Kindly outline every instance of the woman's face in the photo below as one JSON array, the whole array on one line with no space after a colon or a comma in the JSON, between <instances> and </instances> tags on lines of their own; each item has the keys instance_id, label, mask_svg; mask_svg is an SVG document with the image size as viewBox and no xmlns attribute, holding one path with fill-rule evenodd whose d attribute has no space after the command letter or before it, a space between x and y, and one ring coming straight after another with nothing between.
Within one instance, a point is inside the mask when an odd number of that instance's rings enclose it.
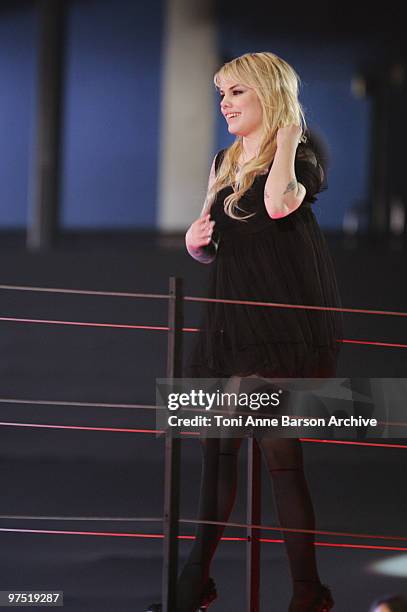
<instances>
[{"instance_id":1,"label":"woman's face","mask_svg":"<svg viewBox=\"0 0 407 612\"><path fill-rule=\"evenodd\" d=\"M260 136L262 131L262 122L263 116L262 109L259 98L253 89L236 81L232 80L222 79L219 84L221 99L220 107L222 113L227 121L229 133L237 136L246 137Z\"/></svg>"}]
</instances>

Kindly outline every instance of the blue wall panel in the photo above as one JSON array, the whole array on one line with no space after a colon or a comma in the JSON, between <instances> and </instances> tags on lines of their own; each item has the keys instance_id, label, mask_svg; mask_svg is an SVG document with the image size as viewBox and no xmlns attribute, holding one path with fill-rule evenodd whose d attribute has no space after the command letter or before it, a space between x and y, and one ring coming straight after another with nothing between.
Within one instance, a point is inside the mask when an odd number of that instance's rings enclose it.
<instances>
[{"instance_id":1,"label":"blue wall panel","mask_svg":"<svg viewBox=\"0 0 407 612\"><path fill-rule=\"evenodd\" d=\"M62 225L66 228L120 228L151 227L155 225L157 198L161 42L162 34L162 0L145 3L123 0L119 3L108 0L71 2L68 26L66 68L66 94L65 101L62 203Z\"/></svg>"},{"instance_id":2,"label":"blue wall panel","mask_svg":"<svg viewBox=\"0 0 407 612\"><path fill-rule=\"evenodd\" d=\"M35 89L36 55L36 33L37 23L34 11L28 8L20 11L4 11L0 16L0 228L25 228L27 215L30 168L30 150L33 136L32 132Z\"/></svg>"}]
</instances>

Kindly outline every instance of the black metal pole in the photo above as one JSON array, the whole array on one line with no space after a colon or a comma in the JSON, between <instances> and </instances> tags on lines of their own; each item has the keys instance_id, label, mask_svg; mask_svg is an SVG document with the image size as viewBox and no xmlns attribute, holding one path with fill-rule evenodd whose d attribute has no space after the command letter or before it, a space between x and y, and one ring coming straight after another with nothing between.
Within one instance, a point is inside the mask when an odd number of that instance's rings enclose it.
<instances>
[{"instance_id":1,"label":"black metal pole","mask_svg":"<svg viewBox=\"0 0 407 612\"><path fill-rule=\"evenodd\" d=\"M247 478L247 525L261 524L261 452L257 442L251 435L248 439ZM260 535L260 530L256 528L248 527L247 532L246 559L246 608L247 612L259 612L260 608L260 543L259 539Z\"/></svg>"},{"instance_id":2,"label":"black metal pole","mask_svg":"<svg viewBox=\"0 0 407 612\"><path fill-rule=\"evenodd\" d=\"M180 439L173 436L171 428L166 432L165 445L165 471L164 494L164 516L163 531L164 535L163 552L162 598L163 606L163 612L174 612L176 608L176 593L178 562L178 531L179 509L180 477L180 458L181 452ZM183 311L182 279L171 277L169 285L169 320L167 366L167 379L171 380L182 376L182 345Z\"/></svg>"},{"instance_id":3,"label":"black metal pole","mask_svg":"<svg viewBox=\"0 0 407 612\"><path fill-rule=\"evenodd\" d=\"M37 114L33 171L33 201L31 217L27 224L27 247L34 250L50 247L56 234L58 215L59 191L59 157L61 114L64 25L64 0L39 0L38 4L39 26L38 81Z\"/></svg>"}]
</instances>

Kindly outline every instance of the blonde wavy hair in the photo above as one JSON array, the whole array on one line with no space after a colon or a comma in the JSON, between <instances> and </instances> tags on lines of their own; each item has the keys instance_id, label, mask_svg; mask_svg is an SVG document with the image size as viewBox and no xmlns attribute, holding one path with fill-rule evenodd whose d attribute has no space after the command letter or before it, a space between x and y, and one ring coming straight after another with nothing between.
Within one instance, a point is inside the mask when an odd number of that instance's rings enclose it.
<instances>
[{"instance_id":1,"label":"blonde wavy hair","mask_svg":"<svg viewBox=\"0 0 407 612\"><path fill-rule=\"evenodd\" d=\"M238 160L243 152L243 139L238 135L232 145L226 150L214 183L207 195L204 210L208 210L216 197L217 192L228 186L232 186L235 191L224 200L225 213L234 219L245 220L253 215L242 216L238 211L246 212L238 206L238 202L243 195L252 185L257 175L266 172L273 161L277 146L276 139L278 128L294 124L302 127L301 141L306 142L305 132L307 128L302 107L298 99L300 79L294 69L285 61L271 52L246 53L245 54L224 64L214 76L214 84L218 90L222 79L233 80L253 89L258 97L262 108L263 126L263 135L260 145L258 156L242 165L237 183L236 176L239 169Z\"/></svg>"}]
</instances>

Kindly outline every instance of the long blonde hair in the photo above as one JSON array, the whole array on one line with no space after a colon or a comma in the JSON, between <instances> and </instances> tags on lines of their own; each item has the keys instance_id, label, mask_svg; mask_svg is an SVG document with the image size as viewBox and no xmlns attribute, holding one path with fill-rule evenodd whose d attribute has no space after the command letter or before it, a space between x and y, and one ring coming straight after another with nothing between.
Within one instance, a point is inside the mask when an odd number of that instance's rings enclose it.
<instances>
[{"instance_id":1,"label":"long blonde hair","mask_svg":"<svg viewBox=\"0 0 407 612\"><path fill-rule=\"evenodd\" d=\"M302 130L301 140L305 140L306 123L303 110L298 98L300 79L296 72L287 62L270 52L246 53L245 54L224 64L214 76L214 84L219 89L221 79L234 80L254 90L258 97L262 108L263 126L263 135L260 145L258 156L242 165L237 183L235 179L238 168L238 159L242 157L243 149L242 137L237 136L233 144L226 150L214 183L207 195L204 209L208 210L213 202L217 192L228 186L233 186L234 192L224 199L225 213L235 219L244 220L253 215L242 216L237 212L244 210L238 206L238 201L252 185L257 175L267 171L273 161L276 150L276 136L279 128L294 124L301 126Z\"/></svg>"}]
</instances>

